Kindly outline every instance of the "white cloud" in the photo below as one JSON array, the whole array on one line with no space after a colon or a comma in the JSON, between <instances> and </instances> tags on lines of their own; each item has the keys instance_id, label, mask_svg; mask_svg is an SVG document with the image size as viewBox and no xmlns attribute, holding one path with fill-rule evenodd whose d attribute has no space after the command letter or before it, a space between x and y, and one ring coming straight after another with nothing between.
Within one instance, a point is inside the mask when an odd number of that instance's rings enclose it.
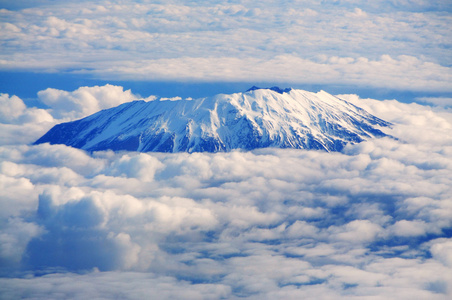
<instances>
[{"instance_id":1,"label":"white cloud","mask_svg":"<svg viewBox=\"0 0 452 300\"><path fill-rule=\"evenodd\" d=\"M23 101L18 97L13 95L11 97L7 94L0 94L0 126L2 129L0 132L0 145L13 144L21 144L33 142L37 134L38 135L44 133L56 124L54 119L45 109L31 108L27 108Z\"/></svg>"},{"instance_id":2,"label":"white cloud","mask_svg":"<svg viewBox=\"0 0 452 300\"><path fill-rule=\"evenodd\" d=\"M139 96L132 94L131 90L124 91L122 87L108 84L104 86L81 87L74 91L70 92L51 88L38 92L38 97L42 102L50 107L50 112L54 117L59 119L66 118L74 119L84 117L92 114L100 110L117 106L123 103L139 99Z\"/></svg>"},{"instance_id":3,"label":"white cloud","mask_svg":"<svg viewBox=\"0 0 452 300\"><path fill-rule=\"evenodd\" d=\"M159 169L163 167L162 163L157 159L153 157L143 153L134 156L126 155L122 156L119 160L115 161L105 173L108 175L112 175L120 177L137 178L144 182L153 180L155 172Z\"/></svg>"},{"instance_id":4,"label":"white cloud","mask_svg":"<svg viewBox=\"0 0 452 300\"><path fill-rule=\"evenodd\" d=\"M136 265L138 261L138 257L141 247L131 241L130 235L125 233L120 233L115 236L110 234L108 237L114 240L120 250L118 257L122 260L121 264L125 269L129 269Z\"/></svg>"},{"instance_id":5,"label":"white cloud","mask_svg":"<svg viewBox=\"0 0 452 300\"><path fill-rule=\"evenodd\" d=\"M374 241L376 236L384 230L378 225L371 222L367 220L354 220L341 228L337 228L331 227L329 229L334 238L340 240L353 243L354 242L369 242Z\"/></svg>"},{"instance_id":6,"label":"white cloud","mask_svg":"<svg viewBox=\"0 0 452 300\"><path fill-rule=\"evenodd\" d=\"M432 104L437 106L448 107L452 107L452 98L442 97L418 97L420 98L416 98L416 100L425 103Z\"/></svg>"},{"instance_id":7,"label":"white cloud","mask_svg":"<svg viewBox=\"0 0 452 300\"><path fill-rule=\"evenodd\" d=\"M392 230L393 230L395 235L398 236L405 236L409 237L414 236L422 236L426 234L426 224L422 221L414 221L400 220L402 221L398 221L393 225Z\"/></svg>"},{"instance_id":8,"label":"white cloud","mask_svg":"<svg viewBox=\"0 0 452 300\"><path fill-rule=\"evenodd\" d=\"M245 59L234 57L186 57L150 60L120 62L114 65L109 64L96 70L100 75L104 73L119 74L129 79L144 78L150 80L160 79L171 80L228 81L245 81L258 82L262 81L319 84L337 83L362 86L368 86L401 90L430 91L442 92L449 91L449 84L452 73L450 69L435 63L427 63L411 56L403 56L393 57L386 55L370 60L366 58L334 57L322 62L302 58L297 55L289 54L283 54L270 58L263 58L249 57Z\"/></svg>"},{"instance_id":9,"label":"white cloud","mask_svg":"<svg viewBox=\"0 0 452 300\"><path fill-rule=\"evenodd\" d=\"M55 122L53 118L46 110L32 107L33 108L28 108L22 100L18 97L13 95L10 98L8 94L0 94L0 123L5 124L13 124L20 125L26 123L50 123Z\"/></svg>"},{"instance_id":10,"label":"white cloud","mask_svg":"<svg viewBox=\"0 0 452 300\"><path fill-rule=\"evenodd\" d=\"M415 103L409 104L399 102L395 100L385 100L383 103L369 99L361 99L355 95L339 95L339 97L367 110L369 112L388 121L399 124L393 129L392 134L398 138L409 143L419 144L419 147L428 147L432 148L436 146L448 148L452 142L452 137L449 133L452 128L452 120L450 117L450 113L445 110L434 110L430 107L421 105ZM409 144L405 146L407 153L413 153L414 149L408 149L413 147Z\"/></svg>"},{"instance_id":11,"label":"white cloud","mask_svg":"<svg viewBox=\"0 0 452 300\"><path fill-rule=\"evenodd\" d=\"M32 297L38 299L79 298L79 299L94 298L107 299L119 296L129 299L141 299L149 297L149 295L157 295L162 299L212 299L226 298L231 295L230 287L220 284L199 284L193 285L186 281L178 280L173 277L167 276L156 276L155 274L131 272L124 273L112 272L96 272L83 275L75 274L63 274L47 275L40 277L34 277L12 282L8 279L0 279L1 283L0 292L7 299L28 298ZM127 287L130 283L134 286L132 290ZM5 284L11 284L12 289L8 288ZM52 290L50 294L48 288Z\"/></svg>"},{"instance_id":12,"label":"white cloud","mask_svg":"<svg viewBox=\"0 0 452 300\"><path fill-rule=\"evenodd\" d=\"M0 261L3 266L0 275L8 275L3 272L8 271L15 272L17 266L22 259L22 256L29 241L33 238L43 233L43 230L34 223L25 222L19 218L10 218L7 220L7 224L2 224L2 232L0 235ZM10 266L12 270L8 270Z\"/></svg>"},{"instance_id":13,"label":"white cloud","mask_svg":"<svg viewBox=\"0 0 452 300\"><path fill-rule=\"evenodd\" d=\"M436 241L434 241L434 242L430 249L430 251L434 257L445 265L451 268L452 264L452 243L451 239L440 239Z\"/></svg>"},{"instance_id":14,"label":"white cloud","mask_svg":"<svg viewBox=\"0 0 452 300\"><path fill-rule=\"evenodd\" d=\"M26 108L26 106L21 99L16 96L9 97L9 95L7 94L0 94L0 102L1 106L0 115L0 122L5 123L9 123L16 119L21 115L23 114L23 112Z\"/></svg>"},{"instance_id":15,"label":"white cloud","mask_svg":"<svg viewBox=\"0 0 452 300\"><path fill-rule=\"evenodd\" d=\"M14 217L20 215L22 212L36 209L36 201L37 191L35 191L33 185L28 178L21 177L17 178L4 175L0 173L0 184L1 190L0 194L1 198L0 203L3 209L2 208L1 216L7 220L10 217Z\"/></svg>"}]
</instances>

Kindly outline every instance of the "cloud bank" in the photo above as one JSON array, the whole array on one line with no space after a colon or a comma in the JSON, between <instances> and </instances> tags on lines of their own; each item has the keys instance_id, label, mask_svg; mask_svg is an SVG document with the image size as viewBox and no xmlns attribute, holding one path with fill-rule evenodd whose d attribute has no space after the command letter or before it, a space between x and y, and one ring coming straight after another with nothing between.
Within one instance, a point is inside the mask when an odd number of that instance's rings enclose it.
<instances>
[{"instance_id":1,"label":"cloud bank","mask_svg":"<svg viewBox=\"0 0 452 300\"><path fill-rule=\"evenodd\" d=\"M1 10L0 70L30 70L42 72L75 72L112 80L155 80L283 82L306 84L341 84L402 90L451 92L450 82L452 77L450 49L451 45L450 29L452 5L447 1L330 1L236 1L220 4L216 1L188 1L179 0L164 4L153 1L100 1L93 3L86 1L67 1L63 4L35 1L35 7L29 8L25 4Z\"/></svg>"},{"instance_id":2,"label":"cloud bank","mask_svg":"<svg viewBox=\"0 0 452 300\"><path fill-rule=\"evenodd\" d=\"M342 153L281 149L263 149L249 152L174 154L99 151L90 155L80 150L60 145L30 145L32 133L13 139L16 132L26 132L34 126L44 129L43 125L86 113L85 107L116 105L115 97L110 100L77 107L78 100L102 99L99 92L125 99L133 93L114 86L79 88L75 91L45 90L38 95L48 101L49 109L26 108L17 96L2 95L1 130L4 137L0 149L0 295L2 299L120 298L139 299L151 294L163 299L177 298L192 299L298 299L302 298L337 299L448 299L452 294L452 230L452 113L444 107L362 99L355 95L340 95L395 125L387 132L397 138L378 139L347 147ZM71 116L58 104L63 98L72 101L75 110ZM37 115L23 123L16 121L32 113ZM84 93L98 95L92 99Z\"/></svg>"}]
</instances>

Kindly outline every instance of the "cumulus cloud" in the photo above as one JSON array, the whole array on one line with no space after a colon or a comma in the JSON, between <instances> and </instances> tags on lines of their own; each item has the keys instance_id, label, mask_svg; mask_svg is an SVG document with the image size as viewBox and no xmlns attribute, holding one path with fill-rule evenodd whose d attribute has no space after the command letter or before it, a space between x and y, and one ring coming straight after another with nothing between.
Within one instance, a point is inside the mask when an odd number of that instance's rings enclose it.
<instances>
[{"instance_id":1,"label":"cumulus cloud","mask_svg":"<svg viewBox=\"0 0 452 300\"><path fill-rule=\"evenodd\" d=\"M0 296L7 299L33 297L39 299L68 297L83 298L123 296L134 300L153 292L161 297L250 299L301 298L325 298L446 299L452 295L451 259L450 254L452 219L452 141L450 134L452 115L445 109L397 102L362 99L355 95L339 95L394 124L387 132L395 137L379 139L348 146L340 153L284 149L264 149L248 152L175 154L98 151L92 154L62 145L4 145L0 147L0 196L2 210L0 214ZM17 118L28 109L16 103L13 114ZM68 91L66 96L76 99L78 93Z\"/></svg>"},{"instance_id":2,"label":"cumulus cloud","mask_svg":"<svg viewBox=\"0 0 452 300\"><path fill-rule=\"evenodd\" d=\"M106 84L105 86L81 87L74 91L70 92L51 88L38 92L38 97L42 102L50 107L50 113L56 118L60 119L67 118L72 119L84 117L92 114L100 110L117 106L123 103L132 101L141 98L140 96L132 94L131 90L124 91L123 87Z\"/></svg>"},{"instance_id":3,"label":"cumulus cloud","mask_svg":"<svg viewBox=\"0 0 452 300\"><path fill-rule=\"evenodd\" d=\"M53 118L45 109L27 108L24 102L18 97L13 95L11 97L7 94L0 94L0 125L2 129L0 132L0 145L12 144L20 144L27 143L35 139L36 134L40 134L51 128L55 123Z\"/></svg>"},{"instance_id":4,"label":"cumulus cloud","mask_svg":"<svg viewBox=\"0 0 452 300\"><path fill-rule=\"evenodd\" d=\"M452 242L449 238L449 240L445 239L438 239L440 240L435 240L430 250L433 256L445 265L450 267L451 265L452 267Z\"/></svg>"},{"instance_id":5,"label":"cumulus cloud","mask_svg":"<svg viewBox=\"0 0 452 300\"><path fill-rule=\"evenodd\" d=\"M9 123L14 120L21 116L26 108L26 106L21 99L16 96L9 97L9 95L7 94L0 94L1 111L0 112L0 122L5 123Z\"/></svg>"},{"instance_id":6,"label":"cumulus cloud","mask_svg":"<svg viewBox=\"0 0 452 300\"><path fill-rule=\"evenodd\" d=\"M451 5L442 1L334 1L318 3L311 1L240 1L224 4L211 1L194 2L179 0L166 4L149 2L101 1L97 3L68 1L62 4L45 5L13 11L4 9L0 12L3 16L1 44L0 66L2 70L34 70L50 72L71 72L92 74L105 79L227 81L256 81L328 84L348 84L371 87L412 90L438 90L450 92L451 69L450 50L450 16L443 12L452 9Z\"/></svg>"},{"instance_id":7,"label":"cumulus cloud","mask_svg":"<svg viewBox=\"0 0 452 300\"><path fill-rule=\"evenodd\" d=\"M14 95L10 96L7 94L0 93L0 126L2 129L0 132L0 144L3 145L12 143L17 144L28 143L38 135L49 129L55 124L55 120L49 112L43 109L33 108L28 108L20 98Z\"/></svg>"}]
</instances>

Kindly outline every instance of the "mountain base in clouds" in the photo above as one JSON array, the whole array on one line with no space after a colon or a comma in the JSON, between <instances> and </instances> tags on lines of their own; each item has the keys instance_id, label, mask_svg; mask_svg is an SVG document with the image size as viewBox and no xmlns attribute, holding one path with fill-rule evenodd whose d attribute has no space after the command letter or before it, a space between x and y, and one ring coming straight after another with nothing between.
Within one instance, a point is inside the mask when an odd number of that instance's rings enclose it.
<instances>
[{"instance_id":1,"label":"mountain base in clouds","mask_svg":"<svg viewBox=\"0 0 452 300\"><path fill-rule=\"evenodd\" d=\"M170 100L138 101L123 104L117 107L102 111L77 121L57 125L34 143L62 144L90 151L112 150L116 151L163 152L223 152L236 149L249 150L268 147L324 150L329 151L341 151L347 143L357 143L376 137L387 136L379 129L390 124L345 101L324 92L312 93L300 90L274 88L264 89L253 87L246 92L191 100Z\"/></svg>"}]
</instances>

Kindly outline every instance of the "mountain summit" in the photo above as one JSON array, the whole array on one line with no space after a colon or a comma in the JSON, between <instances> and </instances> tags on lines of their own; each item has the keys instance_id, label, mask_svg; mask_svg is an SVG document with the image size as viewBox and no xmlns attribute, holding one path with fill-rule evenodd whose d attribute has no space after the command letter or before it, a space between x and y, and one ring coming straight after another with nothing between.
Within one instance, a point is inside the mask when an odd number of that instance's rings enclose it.
<instances>
[{"instance_id":1,"label":"mountain summit","mask_svg":"<svg viewBox=\"0 0 452 300\"><path fill-rule=\"evenodd\" d=\"M257 148L272 147L339 151L348 143L357 143L375 137L387 136L378 128L391 125L390 124L343 100L322 91L315 93L293 89L282 89L275 87L268 89L253 87L246 92L227 95L221 94L211 97L192 100L183 100L171 101L162 99L146 102L142 100L126 103L110 109L103 110L80 120L57 125L34 143L62 144L90 151L94 151L111 149L117 151L124 150L146 152L216 152L237 149L251 150Z\"/></svg>"}]
</instances>

